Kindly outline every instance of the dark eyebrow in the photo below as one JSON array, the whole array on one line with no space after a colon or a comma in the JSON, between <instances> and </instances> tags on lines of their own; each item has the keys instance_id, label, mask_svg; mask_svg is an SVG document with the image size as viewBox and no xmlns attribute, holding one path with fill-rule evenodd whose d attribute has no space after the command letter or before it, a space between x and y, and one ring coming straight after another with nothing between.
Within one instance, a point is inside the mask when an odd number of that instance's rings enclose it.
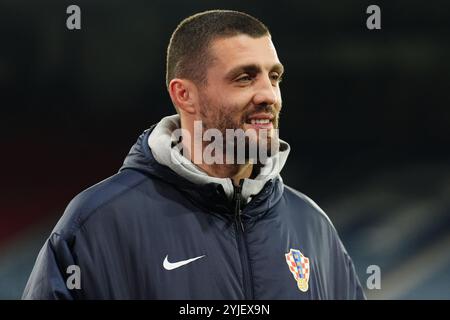
<instances>
[{"instance_id":1,"label":"dark eyebrow","mask_svg":"<svg viewBox=\"0 0 450 320\"><path fill-rule=\"evenodd\" d=\"M231 80L235 78L238 74L242 73L257 74L261 72L261 68L259 65L253 64L249 64L247 65L243 65L237 66L229 71L225 76L226 78ZM277 63L272 66L271 71L273 71L277 72L281 74L284 72L284 68L282 64L281 63Z\"/></svg>"},{"instance_id":2,"label":"dark eyebrow","mask_svg":"<svg viewBox=\"0 0 450 320\"><path fill-rule=\"evenodd\" d=\"M271 70L274 71L275 71L281 74L284 73L284 66L280 63L278 63L274 65Z\"/></svg>"}]
</instances>

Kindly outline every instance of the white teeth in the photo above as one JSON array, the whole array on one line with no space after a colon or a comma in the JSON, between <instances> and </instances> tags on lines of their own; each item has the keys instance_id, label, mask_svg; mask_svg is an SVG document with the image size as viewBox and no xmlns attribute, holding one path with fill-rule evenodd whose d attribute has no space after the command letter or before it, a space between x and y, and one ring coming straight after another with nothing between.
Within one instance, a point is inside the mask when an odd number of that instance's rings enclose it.
<instances>
[{"instance_id":1,"label":"white teeth","mask_svg":"<svg viewBox=\"0 0 450 320\"><path fill-rule=\"evenodd\" d=\"M268 119L251 119L251 124L267 124L271 121Z\"/></svg>"}]
</instances>

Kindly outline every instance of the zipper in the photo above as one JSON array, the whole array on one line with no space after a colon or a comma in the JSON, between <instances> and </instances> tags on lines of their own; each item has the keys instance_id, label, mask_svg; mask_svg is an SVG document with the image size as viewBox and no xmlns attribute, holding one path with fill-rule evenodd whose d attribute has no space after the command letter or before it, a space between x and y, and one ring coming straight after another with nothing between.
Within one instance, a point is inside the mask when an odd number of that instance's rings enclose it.
<instances>
[{"instance_id":1,"label":"zipper","mask_svg":"<svg viewBox=\"0 0 450 320\"><path fill-rule=\"evenodd\" d=\"M241 193L242 187L242 183L240 182L239 186L234 186L235 210L234 215L235 213L235 218L236 226L241 228L242 232L246 231L245 230L242 220L242 212L241 207L242 197Z\"/></svg>"},{"instance_id":2,"label":"zipper","mask_svg":"<svg viewBox=\"0 0 450 320\"><path fill-rule=\"evenodd\" d=\"M242 219L242 211L241 207L242 197L241 193L242 189L243 179L241 179L238 186L234 186L234 195L235 207L234 216L235 214L236 237L240 259L241 261L243 276L243 280L244 296L246 300L254 299L254 295L253 288L251 271L250 262L248 255L248 251L246 242L245 237L245 230L244 225Z\"/></svg>"}]
</instances>

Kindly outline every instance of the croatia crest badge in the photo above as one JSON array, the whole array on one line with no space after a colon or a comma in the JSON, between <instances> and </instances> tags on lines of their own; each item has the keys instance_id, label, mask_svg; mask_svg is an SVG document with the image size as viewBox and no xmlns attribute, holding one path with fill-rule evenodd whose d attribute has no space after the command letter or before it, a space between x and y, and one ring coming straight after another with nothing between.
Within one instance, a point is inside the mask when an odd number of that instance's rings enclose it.
<instances>
[{"instance_id":1,"label":"croatia crest badge","mask_svg":"<svg viewBox=\"0 0 450 320\"><path fill-rule=\"evenodd\" d=\"M291 249L290 248L290 252L285 254L287 264L297 283L298 289L305 293L308 289L308 284L310 273L310 266L309 259L302 254L299 250Z\"/></svg>"}]
</instances>

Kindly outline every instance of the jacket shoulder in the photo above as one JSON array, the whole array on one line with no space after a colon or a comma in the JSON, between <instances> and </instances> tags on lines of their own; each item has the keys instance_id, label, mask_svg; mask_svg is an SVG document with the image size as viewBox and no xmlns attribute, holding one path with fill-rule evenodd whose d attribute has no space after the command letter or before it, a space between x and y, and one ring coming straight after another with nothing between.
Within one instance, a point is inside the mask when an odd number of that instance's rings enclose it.
<instances>
[{"instance_id":1,"label":"jacket shoulder","mask_svg":"<svg viewBox=\"0 0 450 320\"><path fill-rule=\"evenodd\" d=\"M334 229L334 226L327 214L310 198L306 195L291 187L285 185L285 195L290 204L290 207L296 209L296 212L302 212L302 219L308 218L316 220L320 220Z\"/></svg>"},{"instance_id":2,"label":"jacket shoulder","mask_svg":"<svg viewBox=\"0 0 450 320\"><path fill-rule=\"evenodd\" d=\"M103 207L111 203L120 198L124 197L136 187L149 179L143 174L134 170L124 170L114 175L109 177L86 189L81 192L72 199L67 206L62 216L56 225L52 233L56 233L62 236L72 236L86 221Z\"/></svg>"}]
</instances>

